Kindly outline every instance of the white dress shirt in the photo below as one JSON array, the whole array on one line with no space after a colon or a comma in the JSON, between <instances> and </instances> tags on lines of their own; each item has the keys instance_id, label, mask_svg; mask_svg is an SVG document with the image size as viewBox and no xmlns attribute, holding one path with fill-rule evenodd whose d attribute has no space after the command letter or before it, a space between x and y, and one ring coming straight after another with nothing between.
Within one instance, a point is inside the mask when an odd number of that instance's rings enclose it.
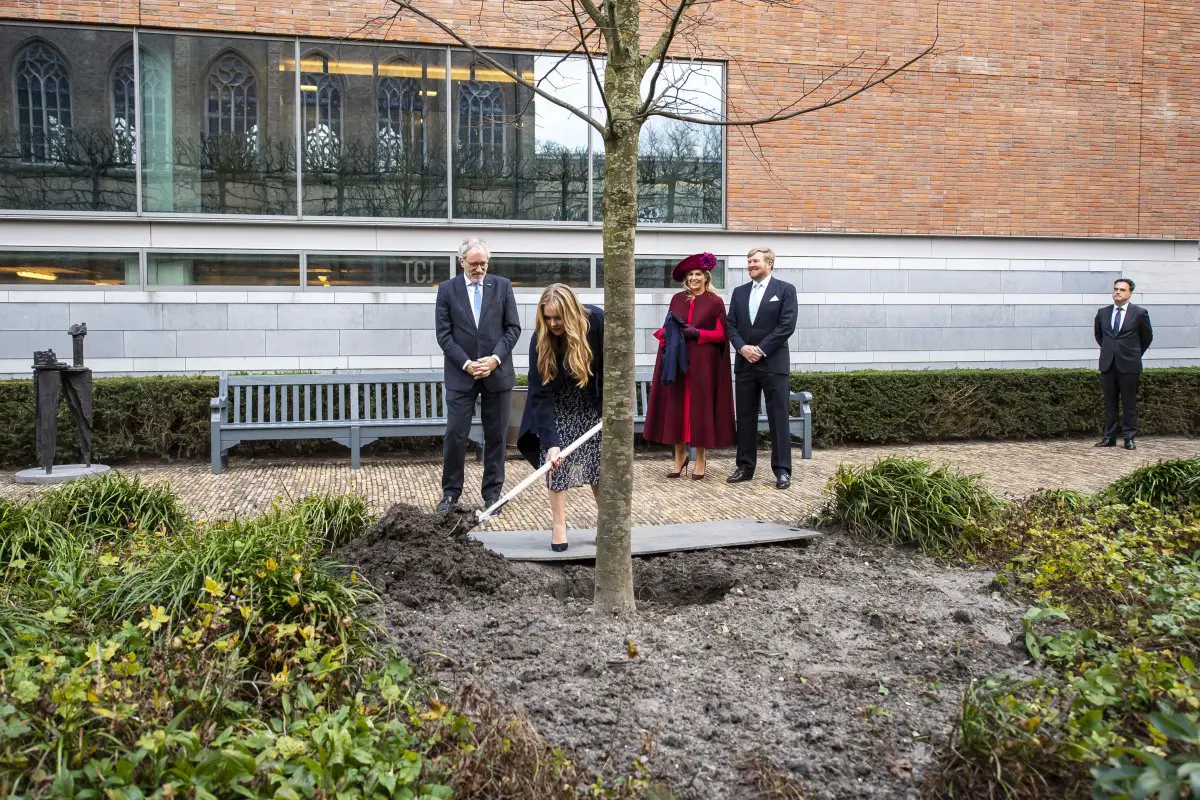
<instances>
[{"instance_id":1,"label":"white dress shirt","mask_svg":"<svg viewBox=\"0 0 1200 800\"><path fill-rule=\"evenodd\" d=\"M475 323L478 329L483 302L484 284L483 279L477 282L473 281L464 273L463 277L466 284L468 301L471 308ZM493 353L490 357L496 359L497 367L501 364L501 358ZM476 310L475 295L476 290L479 294L479 306ZM463 364L463 369L465 372L471 363L471 359Z\"/></svg>"},{"instance_id":2,"label":"white dress shirt","mask_svg":"<svg viewBox=\"0 0 1200 800\"><path fill-rule=\"evenodd\" d=\"M757 281L752 281L749 299L749 319L752 325L755 322L759 308L766 293L766 287L770 280L770 275L768 275Z\"/></svg>"},{"instance_id":3,"label":"white dress shirt","mask_svg":"<svg viewBox=\"0 0 1200 800\"><path fill-rule=\"evenodd\" d=\"M1119 306L1115 304L1110 319L1110 326L1114 332L1119 332L1120 329L1117 325L1117 315L1119 310L1121 313L1121 321L1122 327L1128 315L1128 302L1125 305Z\"/></svg>"}]
</instances>

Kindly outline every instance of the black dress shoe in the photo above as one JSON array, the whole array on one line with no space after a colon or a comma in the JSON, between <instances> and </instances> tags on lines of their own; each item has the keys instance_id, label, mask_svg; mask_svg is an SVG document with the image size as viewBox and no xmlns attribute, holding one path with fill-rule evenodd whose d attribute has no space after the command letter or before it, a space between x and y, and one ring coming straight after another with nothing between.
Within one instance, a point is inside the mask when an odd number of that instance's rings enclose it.
<instances>
[{"instance_id":1,"label":"black dress shoe","mask_svg":"<svg viewBox=\"0 0 1200 800\"><path fill-rule=\"evenodd\" d=\"M753 472L746 471L741 468L737 468L727 479L727 483L736 483L751 480L753 477Z\"/></svg>"},{"instance_id":2,"label":"black dress shoe","mask_svg":"<svg viewBox=\"0 0 1200 800\"><path fill-rule=\"evenodd\" d=\"M1133 437L1124 439L1124 448L1128 450L1135 450L1136 448L1135 442Z\"/></svg>"},{"instance_id":3,"label":"black dress shoe","mask_svg":"<svg viewBox=\"0 0 1200 800\"><path fill-rule=\"evenodd\" d=\"M485 509L490 508L497 503L500 499L499 494L494 496L485 496L483 499Z\"/></svg>"},{"instance_id":4,"label":"black dress shoe","mask_svg":"<svg viewBox=\"0 0 1200 800\"><path fill-rule=\"evenodd\" d=\"M452 510L457 502L458 498L449 494L445 494L436 506L436 513L447 513Z\"/></svg>"},{"instance_id":5,"label":"black dress shoe","mask_svg":"<svg viewBox=\"0 0 1200 800\"><path fill-rule=\"evenodd\" d=\"M551 547L552 551L557 552L563 552L568 549L568 545L567 541L562 543L551 543Z\"/></svg>"},{"instance_id":6,"label":"black dress shoe","mask_svg":"<svg viewBox=\"0 0 1200 800\"><path fill-rule=\"evenodd\" d=\"M1113 439L1109 439L1105 438L1096 443L1094 447L1115 447L1117 442Z\"/></svg>"},{"instance_id":7,"label":"black dress shoe","mask_svg":"<svg viewBox=\"0 0 1200 800\"><path fill-rule=\"evenodd\" d=\"M782 490L790 487L790 475L787 473L782 473L777 476L776 484L776 488Z\"/></svg>"}]
</instances>

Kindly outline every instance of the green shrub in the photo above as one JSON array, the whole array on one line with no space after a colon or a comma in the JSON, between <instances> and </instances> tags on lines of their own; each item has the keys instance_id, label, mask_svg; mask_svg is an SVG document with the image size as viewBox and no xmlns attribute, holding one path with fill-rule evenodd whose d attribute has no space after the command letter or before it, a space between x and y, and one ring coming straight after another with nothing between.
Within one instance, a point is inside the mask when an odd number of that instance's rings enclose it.
<instances>
[{"instance_id":1,"label":"green shrub","mask_svg":"<svg viewBox=\"0 0 1200 800\"><path fill-rule=\"evenodd\" d=\"M1101 431L1103 411L1098 372L1084 369L865 371L838 373L792 373L791 389L812 392L814 443L821 446L854 443L882 443L968 439L1027 439L1097 435ZM1200 368L1146 369L1139 388L1139 415L1144 435L1200 435Z\"/></svg>"},{"instance_id":2,"label":"green shrub","mask_svg":"<svg viewBox=\"0 0 1200 800\"><path fill-rule=\"evenodd\" d=\"M853 533L895 544L914 545L924 552L942 556L968 553L976 547L980 525L998 508L998 501L984 486L979 476L954 473L944 467L935 469L922 460L892 457L879 459L869 467L840 466L827 485L828 497L825 516Z\"/></svg>"},{"instance_id":3,"label":"green shrub","mask_svg":"<svg viewBox=\"0 0 1200 800\"><path fill-rule=\"evenodd\" d=\"M129 477L114 471L103 476L72 481L46 494L39 504L50 519L65 527L79 527L87 529L160 531L167 534L179 533L188 523L188 518L168 484L144 485L138 477Z\"/></svg>"},{"instance_id":4,"label":"green shrub","mask_svg":"<svg viewBox=\"0 0 1200 800\"><path fill-rule=\"evenodd\" d=\"M1103 494L1107 498L1127 505L1140 501L1159 508L1172 509L1194 504L1200 504L1200 457L1195 459L1163 460L1137 469L1118 479L1108 486Z\"/></svg>"},{"instance_id":5,"label":"green shrub","mask_svg":"<svg viewBox=\"0 0 1200 800\"><path fill-rule=\"evenodd\" d=\"M70 797L423 798L541 797L556 800L578 797L637 798L650 783L641 766L610 786L591 780L566 754L547 745L528 725L476 694L443 702L375 639L375 593L361 579L323 556L329 547L359 530L368 521L361 498L314 497L251 519L207 524L182 519L158 526L140 523L163 518L170 492L150 503L142 486L113 479L93 482L35 504L0 503L0 552L7 554L0 599L0 797ZM48 508L71 524L54 523ZM97 536L96 531L121 531L121 535Z\"/></svg>"},{"instance_id":6,"label":"green shrub","mask_svg":"<svg viewBox=\"0 0 1200 800\"><path fill-rule=\"evenodd\" d=\"M302 519L309 534L322 542L323 552L331 552L364 533L372 521L364 499L355 493L343 495L319 495L304 497L289 508L282 509L283 513L293 513Z\"/></svg>"},{"instance_id":7,"label":"green shrub","mask_svg":"<svg viewBox=\"0 0 1200 800\"><path fill-rule=\"evenodd\" d=\"M1195 735L1200 709L1200 516L1195 508L1167 511L1144 503L1104 505L1094 499L1080 508L1075 497L1044 493L1007 510L992 523L988 549L981 556L1000 567L996 581L1032 605L1022 619L1026 651L1041 667L1035 680L1002 674L971 684L964 697L962 715L951 746L944 754L937 785L937 796L1034 798L1053 797L1150 797L1149 787L1162 787L1159 797L1174 797L1200 764ZM1142 793L1121 794L1131 784Z\"/></svg>"},{"instance_id":8,"label":"green shrub","mask_svg":"<svg viewBox=\"0 0 1200 800\"><path fill-rule=\"evenodd\" d=\"M62 526L48 518L39 504L23 502L17 502L0 499L0 572L6 572L11 567L19 571L24 568L29 560L43 558L61 546L64 533Z\"/></svg>"},{"instance_id":9,"label":"green shrub","mask_svg":"<svg viewBox=\"0 0 1200 800\"><path fill-rule=\"evenodd\" d=\"M1102 405L1098 374L1091 369L995 370L866 371L842 373L792 373L791 388L813 393L814 444L879 443L965 439L1020 439L1093 435L1101 429ZM217 378L204 376L186 377L125 377L96 379L94 386L94 448L97 461L110 462L205 457L209 454L209 399L217 393ZM1144 434L1200 435L1200 368L1146 369L1141 380L1139 406ZM30 380L0 381L0 466L28 466L36 463L32 385ZM345 453L343 447L315 440L303 442L249 442L238 445L233 456ZM65 405L59 408L57 460L61 463L76 461L73 424ZM396 452L431 447L437 439L384 439L368 445L368 452Z\"/></svg>"}]
</instances>

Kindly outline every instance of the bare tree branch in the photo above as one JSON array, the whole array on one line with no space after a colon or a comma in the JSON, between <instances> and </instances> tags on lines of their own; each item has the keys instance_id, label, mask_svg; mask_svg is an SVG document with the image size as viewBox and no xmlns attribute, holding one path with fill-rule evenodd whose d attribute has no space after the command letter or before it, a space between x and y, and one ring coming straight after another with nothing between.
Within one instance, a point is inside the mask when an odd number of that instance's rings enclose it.
<instances>
[{"instance_id":1,"label":"bare tree branch","mask_svg":"<svg viewBox=\"0 0 1200 800\"><path fill-rule=\"evenodd\" d=\"M674 40L678 27L688 8L695 4L696 0L679 0L667 26L663 31L658 40L646 57L646 63L656 62L649 85L646 99L638 111L639 116L645 114L650 108L654 100L657 82L665 64L667 55Z\"/></svg>"},{"instance_id":2,"label":"bare tree branch","mask_svg":"<svg viewBox=\"0 0 1200 800\"><path fill-rule=\"evenodd\" d=\"M889 69L881 75L887 63L887 59L873 71L870 77L846 94L839 93L823 102L795 109L795 102L776 113L766 117L747 120L716 120L675 113L661 109L650 109L648 116L658 116L690 123L731 127L736 126L754 126L787 120L808 113L839 105L887 81L935 51L939 33L935 30L934 38L928 46L899 66ZM861 58L861 54L850 62L841 66L828 76L823 77L818 86L806 92L802 97L808 97L832 77L842 72Z\"/></svg>"},{"instance_id":3,"label":"bare tree branch","mask_svg":"<svg viewBox=\"0 0 1200 800\"><path fill-rule=\"evenodd\" d=\"M411 0L393 0L401 11L406 10L434 25L461 45L520 85L552 103L575 115L604 135L605 127L588 113L556 97L496 60L471 42L460 35L451 27L415 6Z\"/></svg>"},{"instance_id":4,"label":"bare tree branch","mask_svg":"<svg viewBox=\"0 0 1200 800\"><path fill-rule=\"evenodd\" d=\"M587 48L587 37L584 32L583 22L579 15L575 4L575 0L571 0L570 8L576 23L580 41L586 56L589 70L598 89L598 93L605 109L605 120L611 119L612 114L604 88L603 82L596 67L596 56ZM591 0L578 0L585 9L591 4ZM599 25L594 16L587 12L594 24ZM604 37L603 29L598 27L593 30L599 30ZM609 40L605 37L606 46ZM590 106L587 112L591 112Z\"/></svg>"}]
</instances>

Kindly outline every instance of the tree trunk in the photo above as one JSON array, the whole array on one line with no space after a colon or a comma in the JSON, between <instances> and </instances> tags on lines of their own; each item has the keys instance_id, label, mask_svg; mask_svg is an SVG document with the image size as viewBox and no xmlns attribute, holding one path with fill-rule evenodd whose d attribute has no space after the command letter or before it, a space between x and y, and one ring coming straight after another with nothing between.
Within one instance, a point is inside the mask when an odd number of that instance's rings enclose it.
<instances>
[{"instance_id":1,"label":"tree trunk","mask_svg":"<svg viewBox=\"0 0 1200 800\"><path fill-rule=\"evenodd\" d=\"M605 325L604 410L594 603L598 611L620 613L635 611L630 550L633 479L633 426L635 371L635 256L637 153L640 124L635 118L643 69L639 49L638 4L635 0L612 0L621 47L611 49L605 75L605 90L610 112L605 140L606 147L603 198L603 233Z\"/></svg>"}]
</instances>

